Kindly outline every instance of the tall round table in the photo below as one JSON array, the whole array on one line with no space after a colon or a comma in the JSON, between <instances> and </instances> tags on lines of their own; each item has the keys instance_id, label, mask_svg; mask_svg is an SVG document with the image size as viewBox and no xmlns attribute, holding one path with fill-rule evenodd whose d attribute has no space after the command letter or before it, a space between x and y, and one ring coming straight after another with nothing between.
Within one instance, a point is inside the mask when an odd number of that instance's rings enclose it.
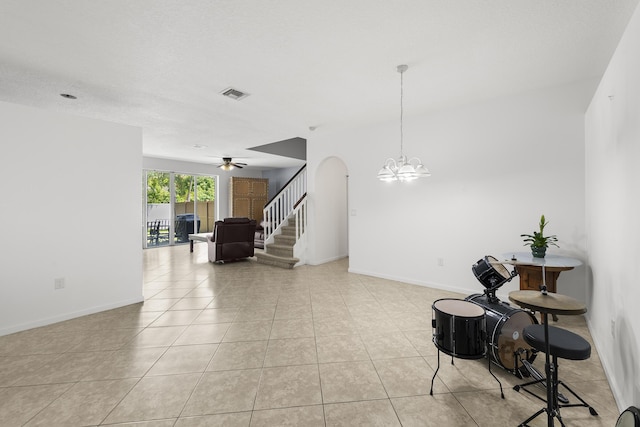
<instances>
[{"instance_id":1,"label":"tall round table","mask_svg":"<svg viewBox=\"0 0 640 427\"><path fill-rule=\"evenodd\" d=\"M541 291L522 290L520 291L512 291L509 295L509 299L516 304L522 307L541 312L544 324L546 349L545 361L545 365L547 393L547 406L545 409L547 413L548 425L550 427L554 426L554 418L558 412L557 395L557 383L554 379L556 368L551 362L550 351L548 321L548 315L578 315L586 313L587 309L585 304L571 297L555 293L548 293Z\"/></svg>"},{"instance_id":2,"label":"tall round table","mask_svg":"<svg viewBox=\"0 0 640 427\"><path fill-rule=\"evenodd\" d=\"M557 287L556 283L559 276L560 272L570 270L582 264L579 259L564 256L548 254L543 258L533 257L532 252L513 252L502 254L504 264L510 264L515 267L520 277L520 290L540 290L544 293L549 292L557 293ZM558 319L556 313L551 315L556 322Z\"/></svg>"},{"instance_id":3,"label":"tall round table","mask_svg":"<svg viewBox=\"0 0 640 427\"><path fill-rule=\"evenodd\" d=\"M548 254L543 258L532 257L531 252L513 252L502 254L504 261L501 263L512 264L517 268L520 278L521 290L539 290L541 285L545 284L549 292L556 292L556 281L562 271L570 270L582 264L579 259L564 256Z\"/></svg>"}]
</instances>

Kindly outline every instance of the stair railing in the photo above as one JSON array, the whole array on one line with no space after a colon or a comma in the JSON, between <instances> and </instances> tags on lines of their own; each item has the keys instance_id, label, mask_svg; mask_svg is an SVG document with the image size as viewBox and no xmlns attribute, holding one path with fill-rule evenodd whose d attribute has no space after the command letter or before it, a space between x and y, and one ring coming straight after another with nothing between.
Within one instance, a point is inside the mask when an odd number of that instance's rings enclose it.
<instances>
[{"instance_id":1,"label":"stair railing","mask_svg":"<svg viewBox=\"0 0 640 427\"><path fill-rule=\"evenodd\" d=\"M265 242L285 224L289 216L293 214L295 209L300 207L300 202L305 198L307 183L306 164L298 171L280 191L265 207L263 213ZM306 200L302 209L304 216L300 218L304 221L304 225L300 225L302 233L306 227ZM296 239L299 238L297 231L299 226L296 221Z\"/></svg>"},{"instance_id":2,"label":"stair railing","mask_svg":"<svg viewBox=\"0 0 640 427\"><path fill-rule=\"evenodd\" d=\"M292 214L294 216L295 220L296 227L295 231L296 241L300 240L306 229L307 209L307 205L306 192L302 197L294 206Z\"/></svg>"},{"instance_id":3,"label":"stair railing","mask_svg":"<svg viewBox=\"0 0 640 427\"><path fill-rule=\"evenodd\" d=\"M301 264L306 264L306 249L307 245L306 241L307 237L305 233L307 225L307 203L306 192L299 201L295 205L292 215L295 219L295 228L296 243L293 252L294 257L299 259Z\"/></svg>"}]
</instances>

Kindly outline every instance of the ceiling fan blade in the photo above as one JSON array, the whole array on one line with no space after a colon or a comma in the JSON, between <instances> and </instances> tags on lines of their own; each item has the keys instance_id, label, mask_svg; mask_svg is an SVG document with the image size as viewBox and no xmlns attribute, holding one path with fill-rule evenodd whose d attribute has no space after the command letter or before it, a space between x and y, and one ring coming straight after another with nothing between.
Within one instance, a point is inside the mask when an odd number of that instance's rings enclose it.
<instances>
[{"instance_id":1,"label":"ceiling fan blade","mask_svg":"<svg viewBox=\"0 0 640 427\"><path fill-rule=\"evenodd\" d=\"M240 169L241 169L245 166L247 166L247 163L239 162L233 162L233 158L229 157L222 157L223 163L217 165L218 168L225 170L230 170L230 168L232 168L236 167Z\"/></svg>"}]
</instances>

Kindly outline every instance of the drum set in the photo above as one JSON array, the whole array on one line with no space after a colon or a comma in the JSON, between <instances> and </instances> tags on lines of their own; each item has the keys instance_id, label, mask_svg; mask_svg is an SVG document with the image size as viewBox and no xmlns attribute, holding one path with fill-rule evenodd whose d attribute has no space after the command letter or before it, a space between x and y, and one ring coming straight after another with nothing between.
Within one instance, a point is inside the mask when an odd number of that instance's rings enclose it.
<instances>
[{"instance_id":1,"label":"drum set","mask_svg":"<svg viewBox=\"0 0 640 427\"><path fill-rule=\"evenodd\" d=\"M432 379L431 394L433 394L433 383L440 366L440 351L453 358L474 359L489 358L489 371L496 381L500 382L491 371L491 364L494 363L520 378L524 376L542 380L543 376L532 364L538 353L523 339L523 329L527 326L539 323L532 312L513 307L507 303L499 300L495 291L518 275L516 268L511 272L493 256L486 256L472 265L472 272L485 289L483 293L470 295L463 300L447 298L435 301L432 306L433 341L438 350L438 366ZM502 399L504 395L500 384ZM562 401L565 396L558 396Z\"/></svg>"}]
</instances>

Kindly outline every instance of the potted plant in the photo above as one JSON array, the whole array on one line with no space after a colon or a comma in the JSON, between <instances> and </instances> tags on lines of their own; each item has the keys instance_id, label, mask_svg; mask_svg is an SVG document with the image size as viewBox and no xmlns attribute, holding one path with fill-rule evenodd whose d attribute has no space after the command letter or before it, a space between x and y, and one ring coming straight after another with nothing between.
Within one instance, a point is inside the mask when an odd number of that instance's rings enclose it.
<instances>
[{"instance_id":1,"label":"potted plant","mask_svg":"<svg viewBox=\"0 0 640 427\"><path fill-rule=\"evenodd\" d=\"M542 215L539 224L539 231L534 231L533 234L520 234L524 239L524 246L530 246L532 251L533 257L541 258L545 257L547 247L551 245L559 247L556 243L558 239L555 235L544 236L544 229L548 222L546 220L544 215Z\"/></svg>"}]
</instances>

